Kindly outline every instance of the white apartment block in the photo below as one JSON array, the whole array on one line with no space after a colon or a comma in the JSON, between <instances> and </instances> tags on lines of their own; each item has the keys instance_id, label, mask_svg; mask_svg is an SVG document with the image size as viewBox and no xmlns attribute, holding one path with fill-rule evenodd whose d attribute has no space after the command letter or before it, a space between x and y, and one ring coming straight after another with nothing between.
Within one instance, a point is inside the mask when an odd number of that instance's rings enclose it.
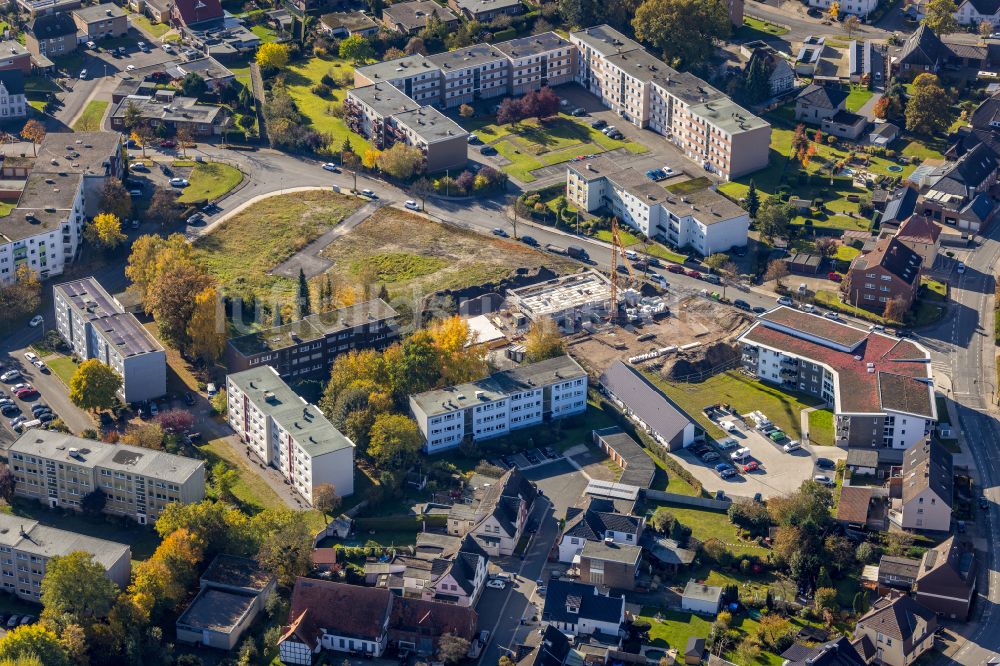
<instances>
[{"instance_id":1,"label":"white apartment block","mask_svg":"<svg viewBox=\"0 0 1000 666\"><path fill-rule=\"evenodd\" d=\"M842 2L838 2L840 14L849 14L864 17L871 13L878 5L879 0L843 0ZM808 5L826 12L836 0L809 0Z\"/></svg>"},{"instance_id":2,"label":"white apartment block","mask_svg":"<svg viewBox=\"0 0 1000 666\"><path fill-rule=\"evenodd\" d=\"M786 307L779 307L761 316L739 339L744 368L762 380L780 387L816 396L833 406L836 442L838 446L907 449L931 434L937 419L934 385L929 352L916 342L858 328Z\"/></svg>"},{"instance_id":3,"label":"white apartment block","mask_svg":"<svg viewBox=\"0 0 1000 666\"><path fill-rule=\"evenodd\" d=\"M572 81L574 77L576 49L569 42L552 31L541 34L520 38L497 44L496 49L502 52L509 61L511 93L515 95L521 95L545 85L554 86Z\"/></svg>"},{"instance_id":4,"label":"white apartment block","mask_svg":"<svg viewBox=\"0 0 1000 666\"><path fill-rule=\"evenodd\" d=\"M63 339L72 347L74 354L83 359L95 358L110 367L124 379L118 396L128 404L156 399L166 394L166 366L165 351L158 341L100 285L93 276L53 286L53 293L56 327Z\"/></svg>"},{"instance_id":5,"label":"white apartment block","mask_svg":"<svg viewBox=\"0 0 1000 666\"><path fill-rule=\"evenodd\" d=\"M577 162L567 166L567 200L589 212L604 208L634 229L677 248L688 248L704 256L746 245L750 219L743 208L709 188L684 195L672 194L632 168L623 169L609 158L598 157L585 163Z\"/></svg>"},{"instance_id":6,"label":"white apartment block","mask_svg":"<svg viewBox=\"0 0 1000 666\"><path fill-rule=\"evenodd\" d=\"M354 86L361 87L381 83L388 83L400 90L408 97L422 105L437 104L441 96L441 70L422 54L413 55L356 68Z\"/></svg>"},{"instance_id":7,"label":"white apartment block","mask_svg":"<svg viewBox=\"0 0 1000 666\"><path fill-rule=\"evenodd\" d=\"M570 34L570 40L578 49L575 79L628 122L664 135L684 151L685 155L707 170L729 180L768 166L770 125L736 104L728 97L694 75L677 71L648 53L636 42L605 24Z\"/></svg>"},{"instance_id":8,"label":"white apartment block","mask_svg":"<svg viewBox=\"0 0 1000 666\"><path fill-rule=\"evenodd\" d=\"M441 74L441 98L438 103L445 108L449 108L472 102L478 99L489 99L505 95L509 92L510 74L507 56L496 47L486 44L478 44L429 56L427 60L437 67Z\"/></svg>"},{"instance_id":9,"label":"white apartment block","mask_svg":"<svg viewBox=\"0 0 1000 666\"><path fill-rule=\"evenodd\" d=\"M228 422L248 448L264 463L277 469L293 489L311 506L314 486L326 483L332 484L340 497L348 496L354 493L354 443L333 426L317 407L308 403L292 391L271 366L263 366L227 376Z\"/></svg>"},{"instance_id":10,"label":"white apartment block","mask_svg":"<svg viewBox=\"0 0 1000 666\"><path fill-rule=\"evenodd\" d=\"M123 589L129 584L131 569L131 551L128 545L41 525L38 521L5 513L0 515L0 578L3 590L24 600L36 603L40 603L41 585L48 561L53 557L64 556L80 551L88 554L105 569L106 576Z\"/></svg>"},{"instance_id":11,"label":"white apartment block","mask_svg":"<svg viewBox=\"0 0 1000 666\"><path fill-rule=\"evenodd\" d=\"M548 360L493 374L481 380L410 396L410 409L426 442L425 449L428 454L457 447L467 436L472 442L504 435L511 431L586 411L588 378L586 373L568 354Z\"/></svg>"},{"instance_id":12,"label":"white apartment block","mask_svg":"<svg viewBox=\"0 0 1000 666\"><path fill-rule=\"evenodd\" d=\"M6 457L16 480L15 495L44 503L51 508L80 509L82 498L100 489L106 496L105 513L125 516L141 524L153 523L167 505L174 502L189 503L201 501L205 495L205 475L202 461L154 450L119 444L113 445L52 431L30 429L19 437L7 450Z\"/></svg>"}]
</instances>

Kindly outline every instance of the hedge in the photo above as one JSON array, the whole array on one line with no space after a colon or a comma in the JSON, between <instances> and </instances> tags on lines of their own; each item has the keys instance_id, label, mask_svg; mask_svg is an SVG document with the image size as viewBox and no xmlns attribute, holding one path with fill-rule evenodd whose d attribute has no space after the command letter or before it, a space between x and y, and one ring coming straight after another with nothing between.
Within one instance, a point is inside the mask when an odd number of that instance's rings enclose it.
<instances>
[{"instance_id":1,"label":"hedge","mask_svg":"<svg viewBox=\"0 0 1000 666\"><path fill-rule=\"evenodd\" d=\"M358 531L397 531L420 530L424 523L429 527L447 527L447 516L441 515L414 516L406 515L395 515L397 516L365 517L356 519L355 523Z\"/></svg>"}]
</instances>

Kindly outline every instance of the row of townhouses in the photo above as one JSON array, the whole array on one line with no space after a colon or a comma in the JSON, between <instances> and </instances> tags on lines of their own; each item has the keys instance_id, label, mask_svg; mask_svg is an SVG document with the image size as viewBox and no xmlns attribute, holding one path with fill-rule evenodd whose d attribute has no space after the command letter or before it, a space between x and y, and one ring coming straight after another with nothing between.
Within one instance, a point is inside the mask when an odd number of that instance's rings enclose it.
<instances>
[{"instance_id":1,"label":"row of townhouses","mask_svg":"<svg viewBox=\"0 0 1000 666\"><path fill-rule=\"evenodd\" d=\"M227 376L228 421L232 428L255 456L264 463L278 470L290 486L310 505L313 500L313 491L316 486L325 483L333 484L338 496L348 496L354 493L354 443L339 431L317 407L308 403L289 388L274 368L266 365Z\"/></svg>"},{"instance_id":2,"label":"row of townhouses","mask_svg":"<svg viewBox=\"0 0 1000 666\"><path fill-rule=\"evenodd\" d=\"M201 501L205 495L205 469L202 461L154 450L119 444L113 445L53 431L30 429L13 442L6 452L6 460L16 480L15 495L35 500L50 506L80 511L82 499L99 490L105 495L104 513L126 517L142 524L153 523L168 504L175 502L188 503Z\"/></svg>"},{"instance_id":3,"label":"row of townhouses","mask_svg":"<svg viewBox=\"0 0 1000 666\"><path fill-rule=\"evenodd\" d=\"M399 140L419 146L426 152L429 172L463 165L467 146L459 147L459 140L467 141L467 133L427 106L449 109L478 100L502 97L576 81L595 95L627 121L666 136L706 170L729 180L767 166L770 126L697 77L677 71L647 53L640 44L604 24L570 34L569 41L551 32L494 44L479 44L432 56L412 55L355 69L355 88L347 96L348 125L383 148ZM424 107L423 123L413 123L413 113Z\"/></svg>"},{"instance_id":4,"label":"row of townhouses","mask_svg":"<svg viewBox=\"0 0 1000 666\"><path fill-rule=\"evenodd\" d=\"M480 380L409 396L410 409L425 440L425 452L432 453L458 447L465 438L476 441L504 435L510 431L585 412L587 405L588 378L585 371L568 354L554 358L496 373Z\"/></svg>"}]
</instances>

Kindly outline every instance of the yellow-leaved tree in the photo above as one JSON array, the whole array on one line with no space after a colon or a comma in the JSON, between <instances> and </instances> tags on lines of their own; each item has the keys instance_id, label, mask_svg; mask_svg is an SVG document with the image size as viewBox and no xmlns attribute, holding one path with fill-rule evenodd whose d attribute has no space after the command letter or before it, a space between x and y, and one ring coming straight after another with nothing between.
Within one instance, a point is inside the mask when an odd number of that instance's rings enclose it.
<instances>
[{"instance_id":1,"label":"yellow-leaved tree","mask_svg":"<svg viewBox=\"0 0 1000 666\"><path fill-rule=\"evenodd\" d=\"M261 68L280 69L284 68L287 64L289 59L289 50L286 45L272 42L263 44L258 49L256 56L256 62Z\"/></svg>"},{"instance_id":2,"label":"yellow-leaved tree","mask_svg":"<svg viewBox=\"0 0 1000 666\"><path fill-rule=\"evenodd\" d=\"M486 362L486 347L476 344L476 334L471 331L466 321L456 315L433 322L430 327L431 340L439 356L439 366L443 382L448 385L453 385L479 379L488 374L488 366Z\"/></svg>"},{"instance_id":3,"label":"yellow-leaved tree","mask_svg":"<svg viewBox=\"0 0 1000 666\"><path fill-rule=\"evenodd\" d=\"M96 359L90 359L82 363L71 378L69 396L72 402L82 409L92 411L112 408L117 400L116 392L122 387L123 378L107 365Z\"/></svg>"},{"instance_id":4,"label":"yellow-leaved tree","mask_svg":"<svg viewBox=\"0 0 1000 666\"><path fill-rule=\"evenodd\" d=\"M189 352L193 355L207 362L214 361L220 357L225 346L226 338L225 314L222 303L213 285L204 289L195 296L195 307L190 321L188 325L188 334L191 340Z\"/></svg>"},{"instance_id":5,"label":"yellow-leaved tree","mask_svg":"<svg viewBox=\"0 0 1000 666\"><path fill-rule=\"evenodd\" d=\"M381 153L376 149L367 149L362 156L362 165L367 169L374 169L376 166Z\"/></svg>"},{"instance_id":6,"label":"yellow-leaved tree","mask_svg":"<svg viewBox=\"0 0 1000 666\"><path fill-rule=\"evenodd\" d=\"M86 228L84 234L87 241L104 248L113 249L117 247L127 240L127 236L122 231L120 218L112 213L99 213Z\"/></svg>"}]
</instances>

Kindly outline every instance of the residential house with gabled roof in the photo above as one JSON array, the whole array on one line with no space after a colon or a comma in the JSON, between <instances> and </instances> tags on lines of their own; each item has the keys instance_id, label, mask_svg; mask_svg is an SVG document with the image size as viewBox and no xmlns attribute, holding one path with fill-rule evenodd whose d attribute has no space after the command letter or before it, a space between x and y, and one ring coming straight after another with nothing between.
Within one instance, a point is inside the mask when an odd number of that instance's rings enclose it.
<instances>
[{"instance_id":1,"label":"residential house with gabled roof","mask_svg":"<svg viewBox=\"0 0 1000 666\"><path fill-rule=\"evenodd\" d=\"M448 517L448 533L455 536L473 535L480 546L490 556L505 556L513 553L522 535L537 492L535 485L516 468L511 468L499 480L476 475L470 483L473 490L473 499L471 504L457 503L451 507Z\"/></svg>"},{"instance_id":2,"label":"residential house with gabled roof","mask_svg":"<svg viewBox=\"0 0 1000 666\"><path fill-rule=\"evenodd\" d=\"M585 509L571 507L567 509L565 525L559 544L559 561L566 563L577 561L587 542L603 542L607 540L617 544L635 546L639 544L645 521L640 517L614 512L601 511L594 508L593 502Z\"/></svg>"},{"instance_id":3,"label":"residential house with gabled roof","mask_svg":"<svg viewBox=\"0 0 1000 666\"><path fill-rule=\"evenodd\" d=\"M957 541L953 534L937 546L926 551L920 560L915 581L917 601L942 616L965 621L968 617L976 590L977 568L975 549Z\"/></svg>"},{"instance_id":4,"label":"residential house with gabled roof","mask_svg":"<svg viewBox=\"0 0 1000 666\"><path fill-rule=\"evenodd\" d=\"M458 27L459 19L449 8L443 7L432 0L411 0L390 5L383 10L381 21L390 30L410 35L418 33L426 27L431 17L436 16L449 32Z\"/></svg>"},{"instance_id":5,"label":"residential house with gabled roof","mask_svg":"<svg viewBox=\"0 0 1000 666\"><path fill-rule=\"evenodd\" d=\"M964 230L978 231L992 218L996 205L986 196L991 187L997 182L998 165L998 154L985 142L980 142L972 147L954 162L945 163L933 171L926 181L917 210L937 222L954 226ZM984 201L990 205L984 207Z\"/></svg>"},{"instance_id":6,"label":"residential house with gabled roof","mask_svg":"<svg viewBox=\"0 0 1000 666\"><path fill-rule=\"evenodd\" d=\"M964 25L978 26L984 22L988 23L994 26L1000 25L1000 0L962 0L958 4L958 9L954 15L957 21Z\"/></svg>"},{"instance_id":7,"label":"residential house with gabled roof","mask_svg":"<svg viewBox=\"0 0 1000 666\"><path fill-rule=\"evenodd\" d=\"M928 216L920 215L912 215L903 222L895 235L897 239L921 257L923 268L932 268L935 262L940 248L940 241L941 227L932 221Z\"/></svg>"},{"instance_id":8,"label":"residential house with gabled roof","mask_svg":"<svg viewBox=\"0 0 1000 666\"><path fill-rule=\"evenodd\" d=\"M220 0L174 0L171 7L171 20L176 24L191 27L209 21L223 18L224 13Z\"/></svg>"},{"instance_id":9,"label":"residential house with gabled roof","mask_svg":"<svg viewBox=\"0 0 1000 666\"><path fill-rule=\"evenodd\" d=\"M753 51L744 69L744 73L749 72L756 65L758 60L763 61L763 65L768 73L768 80L771 96L777 96L789 91L795 86L795 72L786 60L771 46L757 48Z\"/></svg>"},{"instance_id":10,"label":"residential house with gabled roof","mask_svg":"<svg viewBox=\"0 0 1000 666\"><path fill-rule=\"evenodd\" d=\"M890 492L893 499L888 518L896 525L906 530L950 531L954 491L954 473L951 453L935 440L927 439L907 450L899 476L890 480Z\"/></svg>"},{"instance_id":11,"label":"residential house with gabled roof","mask_svg":"<svg viewBox=\"0 0 1000 666\"><path fill-rule=\"evenodd\" d=\"M908 591L912 589L916 582L920 567L920 560L897 556L883 555L880 560L878 568L878 584L882 593L886 593L892 588Z\"/></svg>"},{"instance_id":12,"label":"residential house with gabled roof","mask_svg":"<svg viewBox=\"0 0 1000 666\"><path fill-rule=\"evenodd\" d=\"M551 580L547 590L542 615L542 621L565 633L573 636L598 634L617 639L625 619L625 601L624 597L603 594L593 585L573 581Z\"/></svg>"},{"instance_id":13,"label":"residential house with gabled roof","mask_svg":"<svg viewBox=\"0 0 1000 666\"><path fill-rule=\"evenodd\" d=\"M690 446L699 435L700 429L690 417L638 370L619 360L613 363L600 377L600 388L620 410L669 452Z\"/></svg>"},{"instance_id":14,"label":"residential house with gabled roof","mask_svg":"<svg viewBox=\"0 0 1000 666\"><path fill-rule=\"evenodd\" d=\"M844 111L848 93L842 90L840 86L827 86L815 84L810 84L799 93L795 101L795 119L818 125L824 120L830 119L840 111Z\"/></svg>"},{"instance_id":15,"label":"residential house with gabled roof","mask_svg":"<svg viewBox=\"0 0 1000 666\"><path fill-rule=\"evenodd\" d=\"M899 54L895 60L901 77L910 79L921 73L927 72L932 73L938 72L948 58L949 54L947 49L933 30L922 23L906 40Z\"/></svg>"},{"instance_id":16,"label":"residential house with gabled roof","mask_svg":"<svg viewBox=\"0 0 1000 666\"><path fill-rule=\"evenodd\" d=\"M879 239L871 251L857 256L852 262L845 279L846 301L858 307L881 314L885 311L888 302L894 299L902 299L907 310L911 307L916 297L922 271L922 258L898 239L892 237Z\"/></svg>"},{"instance_id":17,"label":"residential house with gabled roof","mask_svg":"<svg viewBox=\"0 0 1000 666\"><path fill-rule=\"evenodd\" d=\"M780 655L784 659L783 666L864 666L869 663L859 652L856 646L845 635L835 640L812 646L808 646L801 643L795 643Z\"/></svg>"},{"instance_id":18,"label":"residential house with gabled roof","mask_svg":"<svg viewBox=\"0 0 1000 666\"><path fill-rule=\"evenodd\" d=\"M278 642L281 663L311 665L319 653L325 650L380 657L389 645L412 650L421 655L430 655L436 651L438 639L446 632L472 641L479 618L473 608L440 602L399 597L388 590L299 577L292 592L289 621Z\"/></svg>"},{"instance_id":19,"label":"residential house with gabled roof","mask_svg":"<svg viewBox=\"0 0 1000 666\"><path fill-rule=\"evenodd\" d=\"M863 329L791 308L779 307L762 315L739 338L743 367L763 381L819 397L834 408L836 441L838 446L907 449L928 435L937 419L929 352L918 343Z\"/></svg>"},{"instance_id":20,"label":"residential house with gabled roof","mask_svg":"<svg viewBox=\"0 0 1000 666\"><path fill-rule=\"evenodd\" d=\"M408 598L418 598L473 607L479 599L487 578L488 555L472 534L460 537L431 533L419 533L413 554L397 558L387 565L375 563L374 567L390 566L386 572L389 576L379 577L377 584ZM395 571L398 575L391 575Z\"/></svg>"},{"instance_id":21,"label":"residential house with gabled roof","mask_svg":"<svg viewBox=\"0 0 1000 666\"><path fill-rule=\"evenodd\" d=\"M907 666L933 647L935 632L938 626L937 617L933 612L907 595L897 592L893 592L875 602L870 610L857 621L854 634L856 639L866 638L874 645L876 662L886 666Z\"/></svg>"}]
</instances>

